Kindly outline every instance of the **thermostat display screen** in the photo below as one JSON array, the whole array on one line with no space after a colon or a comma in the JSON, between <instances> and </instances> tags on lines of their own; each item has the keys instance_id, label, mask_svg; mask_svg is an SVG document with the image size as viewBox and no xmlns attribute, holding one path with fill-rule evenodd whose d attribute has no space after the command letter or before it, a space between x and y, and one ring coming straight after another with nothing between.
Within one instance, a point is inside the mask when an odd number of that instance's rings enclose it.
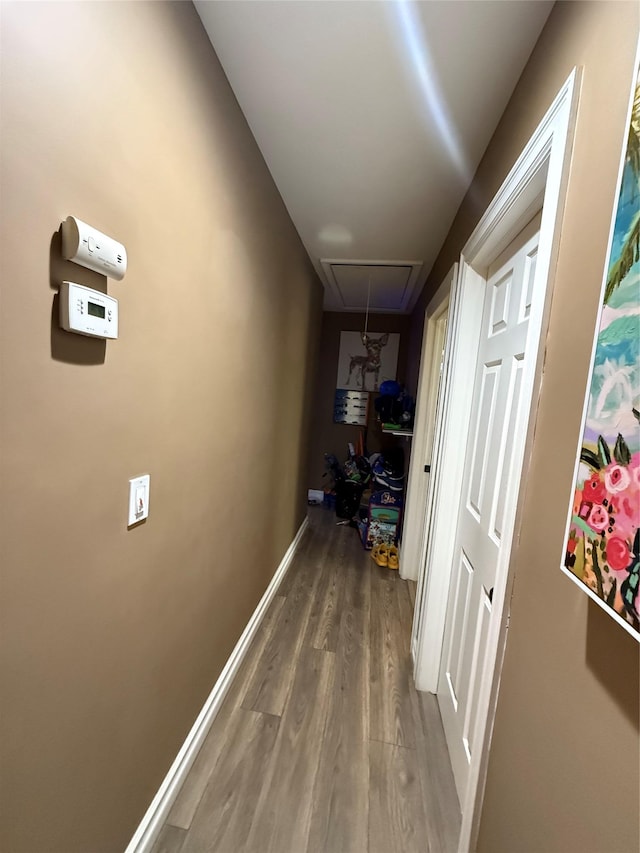
<instances>
[{"instance_id":1,"label":"thermostat display screen","mask_svg":"<svg viewBox=\"0 0 640 853\"><path fill-rule=\"evenodd\" d=\"M96 304L88 300L87 303L87 310L89 315L95 316L104 319L105 317L105 307Z\"/></svg>"}]
</instances>

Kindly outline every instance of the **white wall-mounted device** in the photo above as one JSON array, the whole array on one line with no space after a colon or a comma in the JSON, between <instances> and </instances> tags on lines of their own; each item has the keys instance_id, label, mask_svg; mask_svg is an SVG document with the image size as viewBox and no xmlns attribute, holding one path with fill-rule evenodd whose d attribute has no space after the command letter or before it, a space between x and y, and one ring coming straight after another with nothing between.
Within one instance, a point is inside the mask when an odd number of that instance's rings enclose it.
<instances>
[{"instance_id":1,"label":"white wall-mounted device","mask_svg":"<svg viewBox=\"0 0 640 853\"><path fill-rule=\"evenodd\" d=\"M69 281L63 281L59 292L59 321L62 328L68 331L92 337L116 339L118 335L118 301L100 292Z\"/></svg>"},{"instance_id":2,"label":"white wall-mounted device","mask_svg":"<svg viewBox=\"0 0 640 853\"><path fill-rule=\"evenodd\" d=\"M69 216L62 224L62 254L64 258L97 272L118 280L123 278L127 268L127 256L125 246L73 216Z\"/></svg>"},{"instance_id":3,"label":"white wall-mounted device","mask_svg":"<svg viewBox=\"0 0 640 853\"><path fill-rule=\"evenodd\" d=\"M128 526L131 526L147 518L149 513L149 505L150 475L146 474L129 480L129 501Z\"/></svg>"}]
</instances>

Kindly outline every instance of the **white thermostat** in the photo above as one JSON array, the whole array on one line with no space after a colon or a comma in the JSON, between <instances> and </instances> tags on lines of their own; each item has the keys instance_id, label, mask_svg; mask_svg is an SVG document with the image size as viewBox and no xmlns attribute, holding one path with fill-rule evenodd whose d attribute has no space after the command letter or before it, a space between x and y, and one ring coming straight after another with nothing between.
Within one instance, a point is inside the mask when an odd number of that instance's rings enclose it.
<instances>
[{"instance_id":1,"label":"white thermostat","mask_svg":"<svg viewBox=\"0 0 640 853\"><path fill-rule=\"evenodd\" d=\"M118 339L118 301L103 293L69 281L63 281L59 292L59 319L61 327L70 332L98 338Z\"/></svg>"},{"instance_id":2,"label":"white thermostat","mask_svg":"<svg viewBox=\"0 0 640 853\"><path fill-rule=\"evenodd\" d=\"M127 268L127 255L124 245L100 231L73 216L69 216L62 224L62 254L64 258L97 272L118 280L123 278Z\"/></svg>"}]
</instances>

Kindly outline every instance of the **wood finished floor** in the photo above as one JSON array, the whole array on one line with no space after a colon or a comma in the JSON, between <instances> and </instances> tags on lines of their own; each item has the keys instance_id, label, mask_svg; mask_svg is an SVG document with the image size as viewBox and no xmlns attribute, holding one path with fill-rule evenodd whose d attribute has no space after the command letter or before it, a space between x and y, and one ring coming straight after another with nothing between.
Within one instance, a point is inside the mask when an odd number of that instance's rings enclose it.
<instances>
[{"instance_id":1,"label":"wood finished floor","mask_svg":"<svg viewBox=\"0 0 640 853\"><path fill-rule=\"evenodd\" d=\"M415 587L393 572L377 567L360 545L355 530L335 524L335 516L322 508L310 508L310 525L199 754L153 849L153 853L416 853L454 853L461 818L437 704L433 695L419 693L413 688L409 647Z\"/></svg>"}]
</instances>

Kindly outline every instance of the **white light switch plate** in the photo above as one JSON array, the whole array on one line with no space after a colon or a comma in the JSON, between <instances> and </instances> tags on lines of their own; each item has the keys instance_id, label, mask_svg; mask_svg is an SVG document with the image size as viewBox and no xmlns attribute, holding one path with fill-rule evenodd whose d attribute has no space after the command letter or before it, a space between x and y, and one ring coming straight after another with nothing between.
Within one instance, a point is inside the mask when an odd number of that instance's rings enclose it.
<instances>
[{"instance_id":1,"label":"white light switch plate","mask_svg":"<svg viewBox=\"0 0 640 853\"><path fill-rule=\"evenodd\" d=\"M129 502L128 527L148 518L149 508L150 475L144 475L129 480Z\"/></svg>"}]
</instances>

